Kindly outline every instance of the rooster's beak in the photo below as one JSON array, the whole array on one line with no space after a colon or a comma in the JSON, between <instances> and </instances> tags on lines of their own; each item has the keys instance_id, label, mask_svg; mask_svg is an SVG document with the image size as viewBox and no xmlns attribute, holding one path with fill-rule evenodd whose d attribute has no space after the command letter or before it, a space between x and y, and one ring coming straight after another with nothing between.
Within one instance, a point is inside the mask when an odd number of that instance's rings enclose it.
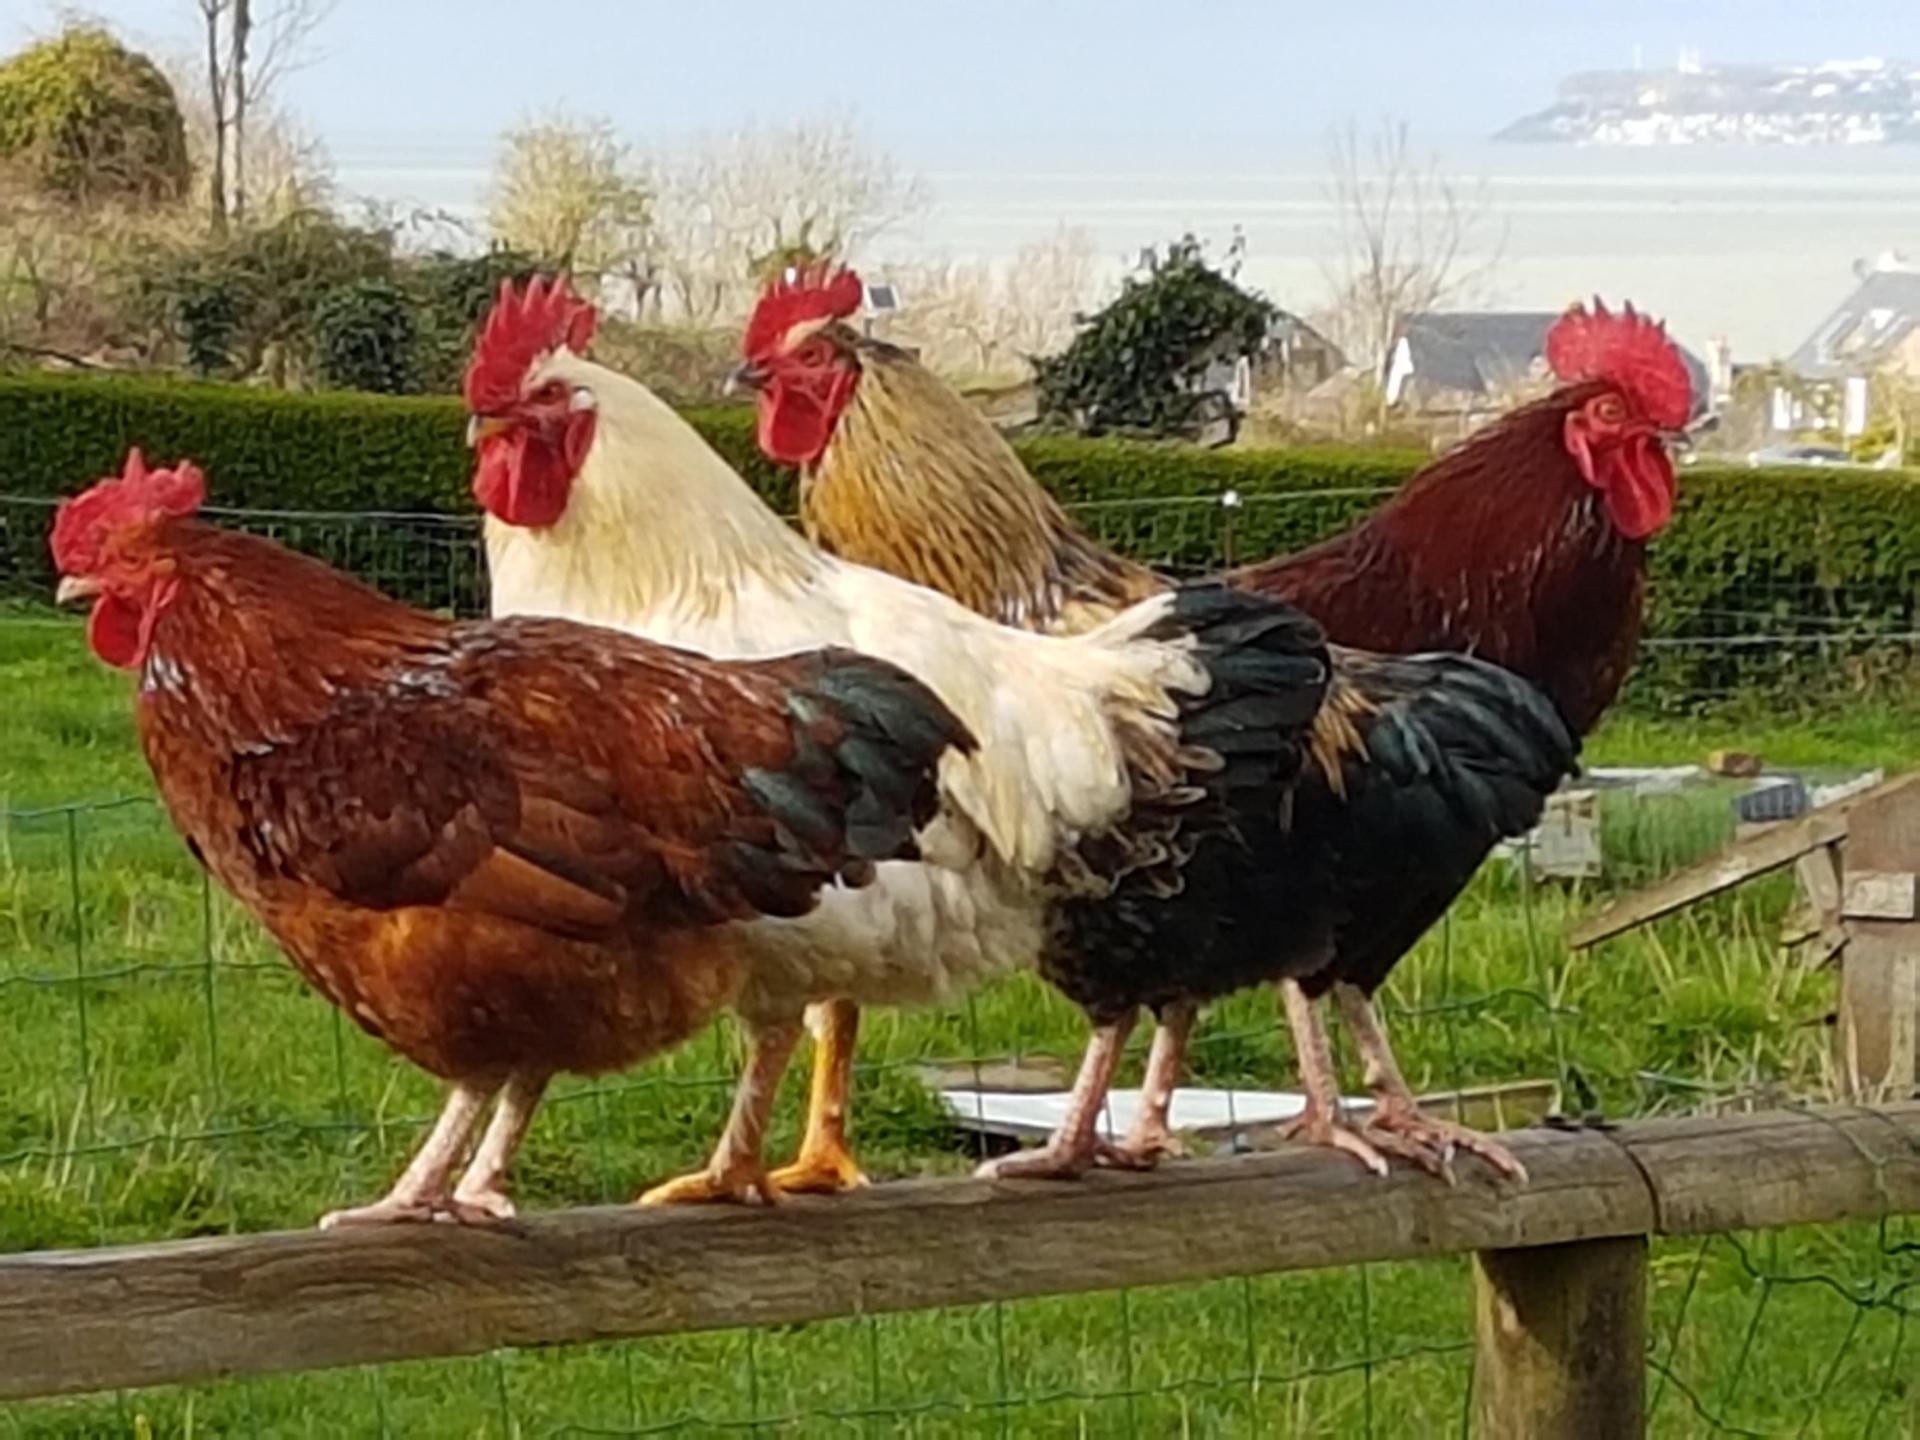
<instances>
[{"instance_id":1,"label":"rooster's beak","mask_svg":"<svg viewBox=\"0 0 1920 1440\"><path fill-rule=\"evenodd\" d=\"M1672 453L1679 455L1691 455L1697 448L1701 437L1711 434L1720 428L1721 418L1717 412L1706 411L1679 429L1661 432L1659 437Z\"/></svg>"},{"instance_id":2,"label":"rooster's beak","mask_svg":"<svg viewBox=\"0 0 1920 1440\"><path fill-rule=\"evenodd\" d=\"M480 442L490 437L504 432L510 428L510 422L502 417L476 414L470 416L466 431L466 439L469 447L477 447Z\"/></svg>"},{"instance_id":3,"label":"rooster's beak","mask_svg":"<svg viewBox=\"0 0 1920 1440\"><path fill-rule=\"evenodd\" d=\"M62 577L55 594L55 603L60 606L72 606L96 597L102 591L99 582L90 578L79 576Z\"/></svg>"},{"instance_id":4,"label":"rooster's beak","mask_svg":"<svg viewBox=\"0 0 1920 1440\"><path fill-rule=\"evenodd\" d=\"M731 395L743 390L761 390L770 376L765 368L752 362L744 362L731 371L726 380L723 390L724 394Z\"/></svg>"}]
</instances>

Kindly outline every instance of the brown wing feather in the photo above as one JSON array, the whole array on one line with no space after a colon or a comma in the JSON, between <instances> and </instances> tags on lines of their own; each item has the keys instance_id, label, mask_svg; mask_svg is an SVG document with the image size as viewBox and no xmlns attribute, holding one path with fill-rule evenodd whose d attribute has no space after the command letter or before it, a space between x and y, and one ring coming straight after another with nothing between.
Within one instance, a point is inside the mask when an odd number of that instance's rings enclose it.
<instances>
[{"instance_id":1,"label":"brown wing feather","mask_svg":"<svg viewBox=\"0 0 1920 1440\"><path fill-rule=\"evenodd\" d=\"M798 721L787 711L787 685L777 667L726 666L620 635L557 622L518 620L456 630L457 659L450 670L463 687L485 694L490 731L499 739L522 797L522 828L529 846L612 874L663 919L708 922L766 914L765 899L732 880L733 846L772 850L782 842L775 821L747 789L750 770L782 770L795 758ZM817 887L840 868L840 854L796 855L798 892L775 910L804 911Z\"/></svg>"},{"instance_id":2,"label":"brown wing feather","mask_svg":"<svg viewBox=\"0 0 1920 1440\"><path fill-rule=\"evenodd\" d=\"M233 792L244 818L243 843L264 869L369 908L429 905L493 914L580 938L640 915L657 924L703 924L807 911L824 883L866 878L870 859L911 854L910 838L874 854L851 826L863 791L887 776L866 773L842 743L858 736L847 704L871 700L883 707L907 681L850 657L817 653L757 664L725 664L567 622L520 620L453 627L442 646L415 651L378 681L337 694L325 715L291 737L234 758ZM932 746L900 771L919 791L902 826L924 822L933 805ZM810 690L832 677L870 689L853 697ZM897 692L922 706L935 704L916 688Z\"/></svg>"},{"instance_id":3,"label":"brown wing feather","mask_svg":"<svg viewBox=\"0 0 1920 1440\"><path fill-rule=\"evenodd\" d=\"M562 824L528 824L527 788L493 746L483 707L460 695L402 691L357 692L343 698L327 720L259 754L236 757L231 788L243 819L242 841L261 866L288 879L316 886L343 901L377 910L422 905L498 915L576 938L604 933L626 913L628 875L584 847L553 846Z\"/></svg>"}]
</instances>

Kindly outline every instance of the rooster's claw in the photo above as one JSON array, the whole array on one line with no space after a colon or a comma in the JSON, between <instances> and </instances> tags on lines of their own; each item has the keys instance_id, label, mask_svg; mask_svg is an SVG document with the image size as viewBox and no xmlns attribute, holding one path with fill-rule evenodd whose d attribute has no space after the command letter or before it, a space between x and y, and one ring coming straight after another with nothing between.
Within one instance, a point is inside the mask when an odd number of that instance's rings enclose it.
<instances>
[{"instance_id":1,"label":"rooster's claw","mask_svg":"<svg viewBox=\"0 0 1920 1440\"><path fill-rule=\"evenodd\" d=\"M645 1191L635 1203L647 1207L685 1204L727 1202L745 1204L777 1204L783 1196L763 1167L755 1165L716 1170L711 1168L672 1179Z\"/></svg>"}]
</instances>

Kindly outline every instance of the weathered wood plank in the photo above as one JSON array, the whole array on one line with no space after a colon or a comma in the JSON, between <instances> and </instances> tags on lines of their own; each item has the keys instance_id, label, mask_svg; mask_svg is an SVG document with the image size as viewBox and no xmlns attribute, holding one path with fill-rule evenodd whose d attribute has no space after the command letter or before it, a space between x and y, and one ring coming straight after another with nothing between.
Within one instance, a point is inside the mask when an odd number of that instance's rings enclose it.
<instances>
[{"instance_id":1,"label":"weathered wood plank","mask_svg":"<svg viewBox=\"0 0 1920 1440\"><path fill-rule=\"evenodd\" d=\"M1920 929L1912 917L1913 874L1920 869L1920 793L1875 791L1853 803L1843 869L1843 890L1849 937L1842 969L1839 1025L1835 1034L1841 1073L1849 1097L1870 1102L1911 1093L1920 1069ZM1867 876L1879 883L1859 883Z\"/></svg>"},{"instance_id":2,"label":"weathered wood plank","mask_svg":"<svg viewBox=\"0 0 1920 1440\"><path fill-rule=\"evenodd\" d=\"M1847 938L1847 929L1841 918L1841 880L1837 845L1814 848L1796 862L1796 871L1808 914L1811 933L1802 938L1806 945L1801 962L1809 968L1823 967L1843 951Z\"/></svg>"},{"instance_id":3,"label":"weathered wood plank","mask_svg":"<svg viewBox=\"0 0 1920 1440\"><path fill-rule=\"evenodd\" d=\"M1680 1235L1859 1219L1920 1212L1920 1101L1878 1109L1840 1107L1645 1122L1616 1131L1621 1144L1647 1175L1656 1208L1656 1234Z\"/></svg>"},{"instance_id":4,"label":"weathered wood plank","mask_svg":"<svg viewBox=\"0 0 1920 1440\"><path fill-rule=\"evenodd\" d=\"M1837 805L1793 821L1770 826L1673 875L1623 897L1571 928L1567 937L1570 948L1584 949L1674 912L1720 892L1790 864L1808 851L1845 837L1848 813Z\"/></svg>"},{"instance_id":5,"label":"weathered wood plank","mask_svg":"<svg viewBox=\"0 0 1920 1440\"><path fill-rule=\"evenodd\" d=\"M1885 872L1856 869L1849 870L1845 877L1842 910L1843 918L1852 919L1911 921L1916 918L1916 875L1906 872Z\"/></svg>"},{"instance_id":6,"label":"weathered wood plank","mask_svg":"<svg viewBox=\"0 0 1920 1440\"><path fill-rule=\"evenodd\" d=\"M1518 1192L1465 1163L1457 1189L1412 1172L1378 1181L1339 1156L1290 1152L1175 1165L1155 1177L1100 1173L1079 1184L916 1182L763 1210L646 1211L608 1207L530 1217L517 1236L435 1226L379 1231L283 1234L0 1259L0 1399L636 1335L794 1321L1528 1244L1645 1230L1653 1218L1644 1183L1630 1158L1602 1134L1516 1133L1533 1184Z\"/></svg>"},{"instance_id":7,"label":"weathered wood plank","mask_svg":"<svg viewBox=\"0 0 1920 1440\"><path fill-rule=\"evenodd\" d=\"M1642 1235L1480 1254L1475 1263L1474 1435L1480 1440L1615 1440L1645 1434L1645 1363L1647 1340L1648 1241Z\"/></svg>"},{"instance_id":8,"label":"weathered wood plank","mask_svg":"<svg viewBox=\"0 0 1920 1440\"><path fill-rule=\"evenodd\" d=\"M1668 1226L1763 1225L1920 1209L1920 1102L1826 1119L1789 1114L1647 1124L1606 1132L1518 1131L1506 1138L1533 1175L1528 1187L1501 1187L1468 1161L1457 1189L1411 1172L1376 1181L1336 1156L1294 1152L1174 1165L1154 1176L1099 1174L1078 1185L921 1181L767 1210L582 1210L535 1216L511 1233L424 1226L360 1232L303 1232L0 1258L0 1399L673 1332L732 1327L1642 1234Z\"/></svg>"},{"instance_id":9,"label":"weathered wood plank","mask_svg":"<svg viewBox=\"0 0 1920 1440\"><path fill-rule=\"evenodd\" d=\"M1920 772L1891 778L1867 790L1792 821L1772 825L1667 878L1624 897L1572 928L1567 937L1571 948L1584 949L1788 864L1814 848L1846 839L1852 818L1863 806L1892 802L1909 790L1920 801Z\"/></svg>"}]
</instances>

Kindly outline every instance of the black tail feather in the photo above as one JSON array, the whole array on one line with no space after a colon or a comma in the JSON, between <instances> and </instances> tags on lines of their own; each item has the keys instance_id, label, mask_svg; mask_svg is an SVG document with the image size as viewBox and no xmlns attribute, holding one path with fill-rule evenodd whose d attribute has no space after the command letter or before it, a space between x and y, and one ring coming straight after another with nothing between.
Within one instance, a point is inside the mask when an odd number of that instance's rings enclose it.
<instances>
[{"instance_id":1,"label":"black tail feather","mask_svg":"<svg viewBox=\"0 0 1920 1440\"><path fill-rule=\"evenodd\" d=\"M1290 605L1212 582L1183 587L1155 632L1161 639L1192 638L1196 658L1210 679L1205 693L1180 698L1176 748L1181 776L1175 783L1153 782L1136 768L1132 811L1119 830L1084 842L1075 853L1082 869L1102 883L1094 895L1060 903L1051 915L1043 970L1054 983L1100 1018L1178 999L1203 999L1278 973L1290 945L1324 950L1310 913L1314 880L1301 867L1284 874L1273 863L1286 848L1290 795L1302 772L1314 718L1324 702L1332 670L1320 627Z\"/></svg>"},{"instance_id":2,"label":"black tail feather","mask_svg":"<svg viewBox=\"0 0 1920 1440\"><path fill-rule=\"evenodd\" d=\"M1439 653L1397 657L1339 651L1339 674L1366 702L1358 749L1342 755L1338 786L1314 777L1300 791L1299 838L1302 846L1323 845L1341 857L1335 875L1342 903L1334 963L1309 986L1310 990L1342 978L1371 991L1450 905L1497 842L1525 834L1538 824L1548 798L1576 770L1579 744L1544 694L1508 671L1471 657Z\"/></svg>"},{"instance_id":3,"label":"black tail feather","mask_svg":"<svg viewBox=\"0 0 1920 1440\"><path fill-rule=\"evenodd\" d=\"M947 749L970 751L976 743L964 726L930 690L890 664L850 652L829 650L782 660L791 684L786 704L793 721L793 752L780 767L750 767L742 776L745 791L773 825L772 843L737 840L725 848L733 875L765 914L792 916L811 909L822 872L856 885L871 879L876 861L917 858L916 832L935 816L939 802L938 766Z\"/></svg>"},{"instance_id":4,"label":"black tail feather","mask_svg":"<svg viewBox=\"0 0 1920 1440\"><path fill-rule=\"evenodd\" d=\"M915 857L913 833L932 818L938 806L937 765L948 748L970 753L977 744L960 719L922 683L890 664L850 652L830 651L820 673L804 695L828 702L845 732L827 748L853 792L844 815L847 853L865 861Z\"/></svg>"},{"instance_id":5,"label":"black tail feather","mask_svg":"<svg viewBox=\"0 0 1920 1440\"><path fill-rule=\"evenodd\" d=\"M1181 742L1213 750L1230 763L1209 785L1221 792L1247 786L1246 765L1261 766L1259 779L1278 788L1290 784L1300 770L1308 730L1325 700L1331 674L1329 653L1321 628L1295 606L1214 582L1182 586L1161 629L1164 634L1191 636L1210 683L1207 693L1182 701Z\"/></svg>"}]
</instances>

